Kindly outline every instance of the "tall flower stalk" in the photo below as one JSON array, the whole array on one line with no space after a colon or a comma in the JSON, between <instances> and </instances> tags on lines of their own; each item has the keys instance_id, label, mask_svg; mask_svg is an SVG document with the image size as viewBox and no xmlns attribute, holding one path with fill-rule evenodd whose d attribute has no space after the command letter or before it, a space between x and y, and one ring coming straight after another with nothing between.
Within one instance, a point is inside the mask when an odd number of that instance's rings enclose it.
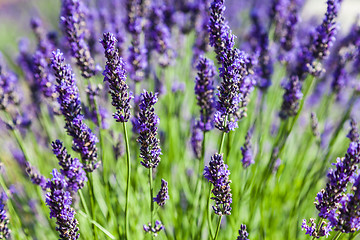
<instances>
[{"instance_id":1,"label":"tall flower stalk","mask_svg":"<svg viewBox=\"0 0 360 240\"><path fill-rule=\"evenodd\" d=\"M157 136L157 126L160 120L158 116L155 114L154 105L158 101L157 94L152 93L145 91L141 94L141 99L139 116L137 120L139 127L139 136L137 142L141 144L140 151L140 156L142 159L141 163L144 167L149 169L150 200L150 208L151 214L149 226L153 226L154 214L154 208L153 185L153 169L157 167L160 161L161 149L159 145L159 139L155 136ZM148 228L143 228L147 232Z\"/></svg>"},{"instance_id":2,"label":"tall flower stalk","mask_svg":"<svg viewBox=\"0 0 360 240\"><path fill-rule=\"evenodd\" d=\"M130 117L130 102L132 95L127 84L126 83L126 74L125 65L122 58L120 57L118 48L116 46L117 40L113 34L109 33L104 33L101 42L105 50L105 56L107 60L105 69L103 73L104 77L104 81L109 82L109 92L112 97L112 105L117 109L113 116L117 122L121 122L123 126L123 131L125 140L127 157L127 179L126 192L125 215L125 236L128 240L129 229L128 231L129 223L128 215L129 206L130 177L131 171L130 152L129 147L128 136L126 127L126 123Z\"/></svg>"}]
</instances>

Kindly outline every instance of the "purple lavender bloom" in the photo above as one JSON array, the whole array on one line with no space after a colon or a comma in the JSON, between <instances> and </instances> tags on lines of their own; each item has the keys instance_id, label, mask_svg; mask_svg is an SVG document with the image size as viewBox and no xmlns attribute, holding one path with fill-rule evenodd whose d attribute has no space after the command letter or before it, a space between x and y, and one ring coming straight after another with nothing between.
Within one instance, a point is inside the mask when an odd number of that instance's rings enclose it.
<instances>
[{"instance_id":1,"label":"purple lavender bloom","mask_svg":"<svg viewBox=\"0 0 360 240\"><path fill-rule=\"evenodd\" d=\"M286 19L284 23L283 33L281 35L280 41L280 45L285 51L289 51L293 49L295 42L294 44L295 38L295 33L297 24L299 21L300 16L299 15L301 3L301 0L290 0L288 8L288 14Z\"/></svg>"},{"instance_id":2,"label":"purple lavender bloom","mask_svg":"<svg viewBox=\"0 0 360 240\"><path fill-rule=\"evenodd\" d=\"M129 54L128 61L129 65L128 67L128 71L130 75L130 78L136 82L140 82L144 79L145 75L144 71L148 64L146 56L147 52L146 48L141 45L140 39L140 35L142 31L142 17L140 3L135 0L127 0L126 3L127 17L125 23L127 30L131 35L132 39L131 40L131 45L129 48Z\"/></svg>"},{"instance_id":3,"label":"purple lavender bloom","mask_svg":"<svg viewBox=\"0 0 360 240\"><path fill-rule=\"evenodd\" d=\"M42 52L39 50L37 50L34 55L33 60L34 67L33 69L34 75L34 79L39 85L41 91L45 97L50 99L53 100L56 98L55 87L53 81L53 77L50 72L49 65L47 60L47 56Z\"/></svg>"},{"instance_id":4,"label":"purple lavender bloom","mask_svg":"<svg viewBox=\"0 0 360 240\"><path fill-rule=\"evenodd\" d=\"M153 198L154 202L155 202L160 206L164 206L166 202L169 198L168 191L168 184L163 178L161 181L161 188L158 193L156 197Z\"/></svg>"},{"instance_id":5,"label":"purple lavender bloom","mask_svg":"<svg viewBox=\"0 0 360 240\"><path fill-rule=\"evenodd\" d=\"M360 175L358 175L352 188L353 194L344 195L343 199L340 202L340 206L338 210L339 211L332 220L332 225L334 226L335 230L347 233L352 232L358 231L360 228Z\"/></svg>"},{"instance_id":6,"label":"purple lavender bloom","mask_svg":"<svg viewBox=\"0 0 360 240\"><path fill-rule=\"evenodd\" d=\"M39 172L36 168L30 165L30 163L26 162L26 172L31 180L33 184L40 186L42 189L42 190L46 191L47 189L47 182L48 180L42 175Z\"/></svg>"},{"instance_id":7,"label":"purple lavender bloom","mask_svg":"<svg viewBox=\"0 0 360 240\"><path fill-rule=\"evenodd\" d=\"M161 149L159 145L159 140L160 139L156 138L157 134L157 126L160 120L158 116L155 114L154 105L158 100L157 95L150 92L144 91L141 95L140 112L137 120L139 125L139 136L137 142L141 144L140 151L140 156L143 160L141 162L142 165L147 168L156 168L160 161Z\"/></svg>"},{"instance_id":8,"label":"purple lavender bloom","mask_svg":"<svg viewBox=\"0 0 360 240\"><path fill-rule=\"evenodd\" d=\"M290 77L290 81L282 86L285 90L285 92L283 96L283 104L282 102L281 110L279 114L280 118L284 120L297 114L299 107L299 101L302 99L303 95L301 91L301 83L299 80L298 76L294 76L296 75Z\"/></svg>"},{"instance_id":9,"label":"purple lavender bloom","mask_svg":"<svg viewBox=\"0 0 360 240\"><path fill-rule=\"evenodd\" d=\"M306 230L305 234L318 238L325 236L328 237L330 234L331 229L332 231L332 225L329 223L324 222L326 221L322 221L321 225L318 231L316 231L317 229L315 221L315 219L311 218L310 219L307 225L306 219L303 219L302 226L302 230ZM308 225L309 224L311 225Z\"/></svg>"},{"instance_id":10,"label":"purple lavender bloom","mask_svg":"<svg viewBox=\"0 0 360 240\"><path fill-rule=\"evenodd\" d=\"M58 97L58 101L60 105L60 112L64 115L66 124L65 128L68 134L73 137L73 149L81 154L81 158L84 163L84 170L88 172L92 172L99 166L99 162L97 162L97 151L96 144L98 140L94 133L91 130L84 122L84 118L81 114L81 103L78 89L76 85L75 78L70 65L66 64L62 53L58 50L53 53L52 66L55 72L56 81L57 81L56 89L59 95Z\"/></svg>"},{"instance_id":11,"label":"purple lavender bloom","mask_svg":"<svg viewBox=\"0 0 360 240\"><path fill-rule=\"evenodd\" d=\"M101 42L105 50L105 56L107 59L106 67L103 73L105 82L106 80L109 84L109 92L112 97L112 104L117 110L113 115L117 122L127 122L130 116L130 103L132 96L128 89L130 89L126 83L126 75L125 64L119 54L116 44L117 40L112 33L104 33Z\"/></svg>"},{"instance_id":12,"label":"purple lavender bloom","mask_svg":"<svg viewBox=\"0 0 360 240\"><path fill-rule=\"evenodd\" d=\"M249 240L248 237L249 234L248 233L246 230L246 226L245 224L241 224L239 232L239 235L236 240Z\"/></svg>"},{"instance_id":13,"label":"purple lavender bloom","mask_svg":"<svg viewBox=\"0 0 360 240\"><path fill-rule=\"evenodd\" d=\"M170 30L164 21L164 16L165 6L163 5L154 4L151 7L149 12L148 21L145 34L146 36L146 40L145 45L146 43L147 52L150 53L153 49L160 55L158 59L159 63L162 67L166 67L171 63L172 51L170 44L171 40Z\"/></svg>"},{"instance_id":14,"label":"purple lavender bloom","mask_svg":"<svg viewBox=\"0 0 360 240\"><path fill-rule=\"evenodd\" d=\"M76 64L80 67L82 76L85 78L89 78L96 74L95 64L94 60L91 56L88 45L85 40L86 29L86 25L84 19L85 18L83 10L83 5L80 0L62 0L61 16L60 18L64 34L67 38L68 43L70 47L72 56L76 59Z\"/></svg>"},{"instance_id":15,"label":"purple lavender bloom","mask_svg":"<svg viewBox=\"0 0 360 240\"><path fill-rule=\"evenodd\" d=\"M200 23L195 25L195 34L196 38L193 47L193 63L197 62L199 57L207 52L209 48L209 34L208 30L209 16L209 11L210 1L208 0L203 0L199 2L199 16L200 20L199 21Z\"/></svg>"},{"instance_id":16,"label":"purple lavender bloom","mask_svg":"<svg viewBox=\"0 0 360 240\"><path fill-rule=\"evenodd\" d=\"M202 143L204 135L204 134L202 130L199 126L199 122L198 121L193 124L192 128L191 143L192 149L196 157L196 158L200 159L201 158L202 148Z\"/></svg>"},{"instance_id":17,"label":"purple lavender bloom","mask_svg":"<svg viewBox=\"0 0 360 240\"><path fill-rule=\"evenodd\" d=\"M16 90L17 89L18 79L16 75L12 72L10 71L6 71L4 64L2 61L2 57L0 53L0 110L7 110L11 105L15 105L15 106L19 105L20 101L20 99L18 94Z\"/></svg>"},{"instance_id":18,"label":"purple lavender bloom","mask_svg":"<svg viewBox=\"0 0 360 240\"><path fill-rule=\"evenodd\" d=\"M198 123L201 130L205 132L213 129L214 125L213 119L214 119L215 106L214 83L215 69L214 65L212 61L202 56L200 56L196 67L198 71L195 80L195 92L198 106L200 106L200 120Z\"/></svg>"},{"instance_id":19,"label":"purple lavender bloom","mask_svg":"<svg viewBox=\"0 0 360 240\"><path fill-rule=\"evenodd\" d=\"M339 11L342 0L327 0L327 10L324 18L322 24L317 27L315 35L312 36L312 45L310 46L310 50L314 58L320 60L324 59L325 57L329 55L329 49L333 44L335 40L335 36L337 31L336 23L336 19Z\"/></svg>"},{"instance_id":20,"label":"purple lavender bloom","mask_svg":"<svg viewBox=\"0 0 360 240\"><path fill-rule=\"evenodd\" d=\"M46 58L50 57L51 53L51 51L53 51L55 47L53 43L49 38L43 26L41 19L36 17L31 19L30 25L37 40L38 45L37 46L37 51L39 51L44 54L44 55Z\"/></svg>"},{"instance_id":21,"label":"purple lavender bloom","mask_svg":"<svg viewBox=\"0 0 360 240\"><path fill-rule=\"evenodd\" d=\"M245 138L245 143L243 147L241 147L242 156L243 156L242 160L242 164L244 168L246 168L250 166L252 164L254 164L254 159L252 151L251 141L253 130L253 128L250 128L247 133L246 137Z\"/></svg>"},{"instance_id":22,"label":"purple lavender bloom","mask_svg":"<svg viewBox=\"0 0 360 240\"><path fill-rule=\"evenodd\" d=\"M60 171L63 176L66 177L67 186L66 190L72 192L76 192L80 189L84 187L84 184L87 180L85 171L83 170L83 166L77 158L72 158L70 154L69 155L67 151L60 140L56 140L55 142L52 142L53 153L55 154L59 161L59 165L63 168Z\"/></svg>"},{"instance_id":23,"label":"purple lavender bloom","mask_svg":"<svg viewBox=\"0 0 360 240\"><path fill-rule=\"evenodd\" d=\"M357 142L351 142L347 151L344 158L337 158L337 162L332 164L337 168L328 170L326 188L321 190L317 195L315 204L317 209L319 212L319 217L328 218L339 203L341 199L343 194L346 190L349 182L353 178L357 168L356 164L360 163L360 144Z\"/></svg>"},{"instance_id":24,"label":"purple lavender bloom","mask_svg":"<svg viewBox=\"0 0 360 240\"><path fill-rule=\"evenodd\" d=\"M349 132L346 137L350 139L351 142L358 142L359 140L359 135L358 131L357 122L356 123L355 119L351 118L350 122L351 128Z\"/></svg>"},{"instance_id":25,"label":"purple lavender bloom","mask_svg":"<svg viewBox=\"0 0 360 240\"><path fill-rule=\"evenodd\" d=\"M245 116L246 116L246 107L249 100L248 98L256 81L249 76L252 72L251 68L254 62L247 54L233 47L235 43L234 40L235 36L231 34L229 26L225 20L224 13L225 9L224 0L214 0L211 5L210 10L210 19L208 28L210 36L210 45L213 46L215 51L218 62L223 66L219 68L219 74L222 79L218 94L219 98L217 107L217 111L215 114L215 127L222 131L228 132L235 129L237 126L237 121Z\"/></svg>"},{"instance_id":26,"label":"purple lavender bloom","mask_svg":"<svg viewBox=\"0 0 360 240\"><path fill-rule=\"evenodd\" d=\"M270 53L269 46L269 35L262 23L260 21L259 12L253 9L251 13L251 18L253 25L250 34L250 39L253 50L258 57L258 65L254 68L255 73L255 77L258 87L263 91L267 89L271 86L271 76L273 72L273 61Z\"/></svg>"},{"instance_id":27,"label":"purple lavender bloom","mask_svg":"<svg viewBox=\"0 0 360 240\"><path fill-rule=\"evenodd\" d=\"M60 239L70 239L75 240L79 238L80 234L78 233L79 229L77 226L78 222L75 216L75 210L71 207L72 199L70 192L65 190L67 187L67 183L63 175L61 175L55 168L52 173L53 178L47 182L48 188L50 188L50 192L46 194L46 205L49 206L50 212L50 218L56 218L57 220L56 224L57 224L56 230L59 232Z\"/></svg>"},{"instance_id":28,"label":"purple lavender bloom","mask_svg":"<svg viewBox=\"0 0 360 240\"><path fill-rule=\"evenodd\" d=\"M5 208L6 202L8 198L5 192L1 192L0 195L0 239L6 239L10 238L10 235L11 231L8 227L9 221L9 217L8 219L7 213Z\"/></svg>"},{"instance_id":29,"label":"purple lavender bloom","mask_svg":"<svg viewBox=\"0 0 360 240\"><path fill-rule=\"evenodd\" d=\"M205 166L203 175L209 182L213 184L212 192L215 196L210 198L215 201L215 206L213 206L213 209L216 215L231 215L231 209L230 205L232 202L232 196L230 186L231 181L229 179L230 171L228 170L228 166L224 164L223 158L222 154L217 153L212 156L208 166Z\"/></svg>"},{"instance_id":30,"label":"purple lavender bloom","mask_svg":"<svg viewBox=\"0 0 360 240\"><path fill-rule=\"evenodd\" d=\"M164 227L161 222L162 221L157 220L155 221L155 225L153 228L151 223L150 223L147 225L144 224L143 226L143 230L147 233L152 232L155 237L157 236L160 231L164 229Z\"/></svg>"}]
</instances>

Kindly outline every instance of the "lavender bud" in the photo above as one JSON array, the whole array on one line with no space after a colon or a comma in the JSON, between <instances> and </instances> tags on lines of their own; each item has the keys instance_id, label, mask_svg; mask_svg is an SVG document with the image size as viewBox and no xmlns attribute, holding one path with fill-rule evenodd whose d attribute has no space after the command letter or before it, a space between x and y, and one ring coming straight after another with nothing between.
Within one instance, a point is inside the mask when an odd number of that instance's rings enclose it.
<instances>
[{"instance_id":1,"label":"lavender bud","mask_svg":"<svg viewBox=\"0 0 360 240\"><path fill-rule=\"evenodd\" d=\"M251 140L253 132L253 128L250 128L247 133L246 137L245 138L245 143L243 147L241 147L242 156L243 156L242 160L242 164L244 168L246 168L250 166L252 164L254 164L254 159L252 151Z\"/></svg>"},{"instance_id":2,"label":"lavender bud","mask_svg":"<svg viewBox=\"0 0 360 240\"><path fill-rule=\"evenodd\" d=\"M285 90L285 92L283 96L283 101L279 115L281 119L285 120L289 117L295 116L297 114L299 107L299 101L302 99L303 95L301 91L301 83L299 80L298 76L294 76L296 75L290 77L289 82L282 86Z\"/></svg>"},{"instance_id":3,"label":"lavender bud","mask_svg":"<svg viewBox=\"0 0 360 240\"><path fill-rule=\"evenodd\" d=\"M139 127L139 136L137 142L141 144L140 151L140 156L143 160L141 162L142 165L147 168L156 168L160 161L161 149L159 145L159 140L160 139L156 138L157 134L157 126L160 120L158 116L155 114L154 105L158 100L157 95L150 92L144 91L141 95L140 111L137 120Z\"/></svg>"},{"instance_id":4,"label":"lavender bud","mask_svg":"<svg viewBox=\"0 0 360 240\"><path fill-rule=\"evenodd\" d=\"M60 107L60 112L64 115L66 124L65 128L68 134L73 137L73 149L81 154L81 158L84 163L84 170L88 172L92 172L99 166L99 162L97 162L97 149L96 144L98 141L97 137L93 134L91 130L84 122L84 118L81 114L81 103L78 89L76 85L75 78L70 65L66 64L62 53L58 50L53 53L52 66L55 72L56 81L57 81L56 89L59 95L58 100Z\"/></svg>"},{"instance_id":5,"label":"lavender bud","mask_svg":"<svg viewBox=\"0 0 360 240\"><path fill-rule=\"evenodd\" d=\"M305 218L304 220L303 218L302 229L303 230L307 231L304 233L307 234L310 236L316 237L317 238L325 236L328 237L330 234L331 229L332 231L331 224L327 223L324 221L322 221L321 226L320 225L318 232L316 226L315 219L311 218L310 219L308 223L311 225L308 225Z\"/></svg>"},{"instance_id":6,"label":"lavender bud","mask_svg":"<svg viewBox=\"0 0 360 240\"><path fill-rule=\"evenodd\" d=\"M146 233L151 232L152 232L155 237L157 236L160 231L164 229L164 227L161 222L162 221L157 220L156 222L155 220L155 225L153 228L151 223L150 223L147 225L143 224L143 229Z\"/></svg>"},{"instance_id":7,"label":"lavender bud","mask_svg":"<svg viewBox=\"0 0 360 240\"><path fill-rule=\"evenodd\" d=\"M0 195L0 239L9 239L10 237L11 230L8 228L9 220L5 207L6 202L8 198L5 192L1 192Z\"/></svg>"},{"instance_id":8,"label":"lavender bud","mask_svg":"<svg viewBox=\"0 0 360 240\"><path fill-rule=\"evenodd\" d=\"M67 178L67 191L73 192L77 192L80 189L84 187L84 184L87 180L85 171L83 170L83 166L77 158L72 158L70 154L69 155L67 151L60 140L56 140L55 142L52 142L53 153L55 154L59 161L59 165L63 168L60 170L62 175Z\"/></svg>"},{"instance_id":9,"label":"lavender bud","mask_svg":"<svg viewBox=\"0 0 360 240\"><path fill-rule=\"evenodd\" d=\"M75 210L71 207L72 199L70 192L65 190L68 187L63 175L61 175L55 168L52 173L53 178L47 182L48 189L50 187L50 192L46 194L46 205L49 206L50 212L50 218L55 218L57 219L56 223L57 225L56 229L59 233L60 239L73 239L75 240L79 238L80 234L78 233L79 229L77 226L78 222L75 216Z\"/></svg>"},{"instance_id":10,"label":"lavender bud","mask_svg":"<svg viewBox=\"0 0 360 240\"><path fill-rule=\"evenodd\" d=\"M42 190L46 191L47 189L47 180L44 176L40 174L36 168L30 165L31 164L27 162L26 165L26 172L31 180L33 184L40 186L42 189Z\"/></svg>"},{"instance_id":11,"label":"lavender bud","mask_svg":"<svg viewBox=\"0 0 360 240\"><path fill-rule=\"evenodd\" d=\"M346 137L350 139L352 143L353 142L359 142L359 135L358 130L357 123L352 117L350 121L351 128L349 132Z\"/></svg>"},{"instance_id":12,"label":"lavender bud","mask_svg":"<svg viewBox=\"0 0 360 240\"><path fill-rule=\"evenodd\" d=\"M231 215L231 209L230 205L232 202L232 196L230 186L231 181L229 179L230 171L228 170L228 166L224 164L223 158L222 154L217 153L212 156L208 166L205 166L203 175L209 182L213 184L212 194L215 196L210 198L215 201L215 206L213 206L213 209L216 215Z\"/></svg>"},{"instance_id":13,"label":"lavender bud","mask_svg":"<svg viewBox=\"0 0 360 240\"><path fill-rule=\"evenodd\" d=\"M126 75L125 64L122 59L119 55L118 49L116 48L116 44L117 40L112 33L104 33L101 42L105 50L105 56L107 59L106 67L103 73L105 82L106 80L109 84L109 92L112 97L112 104L117 110L113 115L117 122L127 122L130 116L130 103L132 96L131 92L129 93L129 88L126 82Z\"/></svg>"},{"instance_id":14,"label":"lavender bud","mask_svg":"<svg viewBox=\"0 0 360 240\"><path fill-rule=\"evenodd\" d=\"M89 47L85 41L86 27L84 18L83 5L81 0L62 0L61 15L60 19L62 24L62 28L70 47L72 56L76 59L76 64L80 67L82 76L85 78L89 78L96 74L95 64L94 60L91 56L89 49Z\"/></svg>"},{"instance_id":15,"label":"lavender bud","mask_svg":"<svg viewBox=\"0 0 360 240\"><path fill-rule=\"evenodd\" d=\"M156 197L153 198L154 202L155 202L160 206L164 206L166 202L169 198L168 191L168 184L163 178L161 181L161 188L158 193Z\"/></svg>"},{"instance_id":16,"label":"lavender bud","mask_svg":"<svg viewBox=\"0 0 360 240\"><path fill-rule=\"evenodd\" d=\"M192 127L191 144L193 151L196 157L196 158L200 159L201 157L202 147L202 143L204 135L202 130L199 126L199 122L195 122Z\"/></svg>"},{"instance_id":17,"label":"lavender bud","mask_svg":"<svg viewBox=\"0 0 360 240\"><path fill-rule=\"evenodd\" d=\"M246 226L245 224L241 224L240 230L239 231L239 235L236 240L249 240L248 237L249 234L248 233L246 230Z\"/></svg>"},{"instance_id":18,"label":"lavender bud","mask_svg":"<svg viewBox=\"0 0 360 240\"><path fill-rule=\"evenodd\" d=\"M212 130L214 126L213 117L214 119L215 105L214 84L215 68L213 62L209 60L201 55L198 62L196 67L198 71L195 80L195 92L197 100L197 103L200 108L200 117L199 126L201 130L205 132Z\"/></svg>"}]
</instances>

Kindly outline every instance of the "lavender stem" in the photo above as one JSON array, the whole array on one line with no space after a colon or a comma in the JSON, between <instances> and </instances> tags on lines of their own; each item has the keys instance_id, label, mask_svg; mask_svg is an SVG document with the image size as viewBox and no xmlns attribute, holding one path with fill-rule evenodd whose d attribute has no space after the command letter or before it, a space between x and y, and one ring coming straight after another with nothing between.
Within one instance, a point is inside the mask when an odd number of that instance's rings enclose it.
<instances>
[{"instance_id":1,"label":"lavender stem","mask_svg":"<svg viewBox=\"0 0 360 240\"><path fill-rule=\"evenodd\" d=\"M222 214L219 218L218 222L217 227L214 238L212 239L215 240L216 240L220 229L221 221L223 216Z\"/></svg>"},{"instance_id":2,"label":"lavender stem","mask_svg":"<svg viewBox=\"0 0 360 240\"><path fill-rule=\"evenodd\" d=\"M342 233L343 232L338 231L336 235L334 236L333 240L335 240L339 239Z\"/></svg>"},{"instance_id":3,"label":"lavender stem","mask_svg":"<svg viewBox=\"0 0 360 240\"><path fill-rule=\"evenodd\" d=\"M126 126L126 122L123 122L123 129L125 141L127 158L127 179L126 194L125 213L125 238L128 239L129 227L129 218L128 214L129 206L128 208L129 203L129 199L130 181L131 166L130 157L130 153L128 137ZM153 201L152 204L153 206Z\"/></svg>"},{"instance_id":4,"label":"lavender stem","mask_svg":"<svg viewBox=\"0 0 360 240\"><path fill-rule=\"evenodd\" d=\"M78 190L78 191L80 198L80 200L82 204L86 214L89 216L90 216L90 212L89 211L84 197L81 189Z\"/></svg>"},{"instance_id":5,"label":"lavender stem","mask_svg":"<svg viewBox=\"0 0 360 240\"><path fill-rule=\"evenodd\" d=\"M210 182L209 185L209 192L207 200L207 217L208 225L210 233L210 239L213 239L213 233L211 217L211 213L210 204L211 194L212 186Z\"/></svg>"},{"instance_id":6,"label":"lavender stem","mask_svg":"<svg viewBox=\"0 0 360 240\"><path fill-rule=\"evenodd\" d=\"M152 171L152 167L150 167L149 170L149 177L150 193L150 207L151 213L150 222L151 226L155 226L153 224L153 212L154 208L153 193L153 182ZM155 238L154 237L152 233L151 235L151 239Z\"/></svg>"}]
</instances>

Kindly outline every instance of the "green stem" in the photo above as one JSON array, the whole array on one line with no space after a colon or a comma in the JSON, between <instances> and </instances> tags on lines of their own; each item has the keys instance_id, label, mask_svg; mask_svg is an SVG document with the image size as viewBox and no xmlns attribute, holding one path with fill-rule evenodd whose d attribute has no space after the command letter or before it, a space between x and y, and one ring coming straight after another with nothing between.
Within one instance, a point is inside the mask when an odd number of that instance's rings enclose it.
<instances>
[{"instance_id":1,"label":"green stem","mask_svg":"<svg viewBox=\"0 0 360 240\"><path fill-rule=\"evenodd\" d=\"M129 198L130 182L131 166L130 157L130 153L128 137L126 126L126 124L127 123L123 122L123 128L125 141L127 158L127 176L126 195L125 214L125 236L127 240L129 231L128 229L129 227L129 218L128 214L129 206L128 208L129 202Z\"/></svg>"},{"instance_id":2,"label":"green stem","mask_svg":"<svg viewBox=\"0 0 360 240\"><path fill-rule=\"evenodd\" d=\"M80 200L84 208L85 212L89 217L90 215L86 202L81 189L79 189L78 193L79 191Z\"/></svg>"},{"instance_id":3,"label":"green stem","mask_svg":"<svg viewBox=\"0 0 360 240\"><path fill-rule=\"evenodd\" d=\"M197 226L198 219L199 215L197 210L196 212L195 209L200 209L201 207L201 201L202 197L201 192L203 180L202 182L202 173L204 166L205 146L205 142L206 142L205 138L206 136L206 132L203 132L203 137L202 144L201 155L198 168L198 176L196 184L196 188L195 201L193 207L194 207L193 216L194 222L195 220L194 226ZM196 227L193 228L194 232L197 230L201 231L201 229L200 229Z\"/></svg>"},{"instance_id":4,"label":"green stem","mask_svg":"<svg viewBox=\"0 0 360 240\"><path fill-rule=\"evenodd\" d=\"M95 209L93 185L93 178L91 173L87 173L88 182L88 186L90 198L91 218L95 221L96 221L95 216ZM94 225L92 225L93 233L93 235L94 239L98 239L97 236L97 232Z\"/></svg>"},{"instance_id":5,"label":"green stem","mask_svg":"<svg viewBox=\"0 0 360 240\"><path fill-rule=\"evenodd\" d=\"M154 226L153 223L153 216L154 218L153 213L154 208L153 193L153 185L152 168L149 168L149 177L150 193L150 208L151 212L150 223L152 227ZM153 235L150 236L152 236L151 238L153 239Z\"/></svg>"},{"instance_id":6,"label":"green stem","mask_svg":"<svg viewBox=\"0 0 360 240\"><path fill-rule=\"evenodd\" d=\"M221 221L223 216L221 215L219 218L218 222L217 227L214 238L212 239L215 240L216 240L220 229Z\"/></svg>"},{"instance_id":7,"label":"green stem","mask_svg":"<svg viewBox=\"0 0 360 240\"><path fill-rule=\"evenodd\" d=\"M333 240L338 240L340 237L342 233L343 232L338 231L336 235L334 236Z\"/></svg>"},{"instance_id":8,"label":"green stem","mask_svg":"<svg viewBox=\"0 0 360 240\"><path fill-rule=\"evenodd\" d=\"M221 143L220 141L219 152L217 153L221 154L223 147L225 138L226 132L222 132Z\"/></svg>"},{"instance_id":9,"label":"green stem","mask_svg":"<svg viewBox=\"0 0 360 240\"><path fill-rule=\"evenodd\" d=\"M211 188L211 182L209 185L209 192L207 202L207 217L208 225L210 233L210 239L213 239L214 233L213 235L213 231L211 217L210 200L212 186Z\"/></svg>"}]
</instances>

